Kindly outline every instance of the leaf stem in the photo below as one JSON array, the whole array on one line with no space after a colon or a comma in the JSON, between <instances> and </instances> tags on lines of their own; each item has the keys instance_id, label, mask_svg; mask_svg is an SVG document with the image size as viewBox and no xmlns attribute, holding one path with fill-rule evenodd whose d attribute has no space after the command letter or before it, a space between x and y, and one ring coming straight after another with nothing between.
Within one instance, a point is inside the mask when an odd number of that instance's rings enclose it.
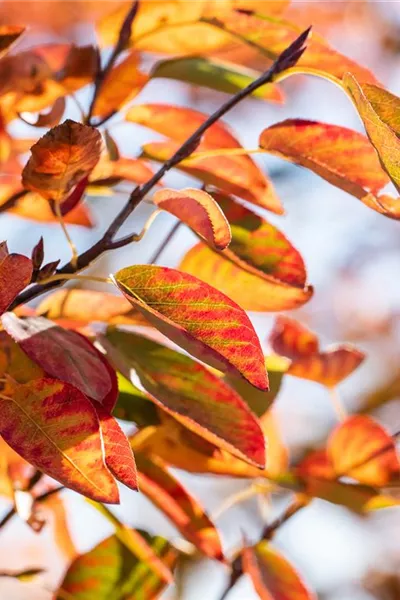
<instances>
[{"instance_id":1,"label":"leaf stem","mask_svg":"<svg viewBox=\"0 0 400 600\"><path fill-rule=\"evenodd\" d=\"M337 387L329 387L328 389L329 391L331 402L338 419L341 423L343 421L348 417L347 412L342 401L338 392Z\"/></svg>"},{"instance_id":2,"label":"leaf stem","mask_svg":"<svg viewBox=\"0 0 400 600\"><path fill-rule=\"evenodd\" d=\"M295 65L305 50L305 43L309 33L309 28L297 38L277 59L268 70L257 79L231 97L218 109L203 122L197 129L181 146L159 169L144 185L135 187L126 204L116 216L100 239L78 257L76 266L70 262L58 269L57 274L68 274L75 273L87 267L104 253L113 248L113 238L134 210L166 173L182 161L190 156L196 149L204 133L215 123L235 106L261 86L271 82L275 79L276 75ZM35 285L21 293L11 305L10 310L37 297L60 284L60 281L52 281L44 285ZM153 259L157 261L158 251ZM132 240L128 240L124 243L128 244Z\"/></svg>"},{"instance_id":3,"label":"leaf stem","mask_svg":"<svg viewBox=\"0 0 400 600\"><path fill-rule=\"evenodd\" d=\"M261 153L266 153L266 150L259 148L245 149L247 148L223 148L221 149L213 150L193 153L189 158L183 161L183 164L187 164L200 159L213 157L224 156L236 156Z\"/></svg>"},{"instance_id":4,"label":"leaf stem","mask_svg":"<svg viewBox=\"0 0 400 600\"><path fill-rule=\"evenodd\" d=\"M45 279L40 284L45 285L49 283L67 280L80 280L87 281L104 283L109 284L113 284L111 278L107 278L95 276L75 274L56 274Z\"/></svg>"},{"instance_id":5,"label":"leaf stem","mask_svg":"<svg viewBox=\"0 0 400 600\"><path fill-rule=\"evenodd\" d=\"M112 241L109 245L109 249L115 249L126 245L132 242L137 242L141 240L147 232L157 217L161 213L161 209L156 209L149 217L145 223L144 226L139 234L134 233L123 237L118 240Z\"/></svg>"},{"instance_id":6,"label":"leaf stem","mask_svg":"<svg viewBox=\"0 0 400 600\"><path fill-rule=\"evenodd\" d=\"M54 210L68 244L72 253L71 264L75 266L77 265L78 257L78 252L76 247L71 237L70 236L63 217L61 210L61 206L59 202L54 202Z\"/></svg>"}]
</instances>

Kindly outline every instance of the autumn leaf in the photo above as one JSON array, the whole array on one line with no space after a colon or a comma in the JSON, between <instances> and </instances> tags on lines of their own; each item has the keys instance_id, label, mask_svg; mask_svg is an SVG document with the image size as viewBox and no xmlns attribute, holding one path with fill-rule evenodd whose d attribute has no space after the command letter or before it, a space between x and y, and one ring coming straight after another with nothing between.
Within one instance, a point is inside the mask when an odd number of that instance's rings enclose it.
<instances>
[{"instance_id":1,"label":"autumn leaf","mask_svg":"<svg viewBox=\"0 0 400 600\"><path fill-rule=\"evenodd\" d=\"M86 600L89 596L94 597L98 600L123 600L140 596L144 599L149 600L156 598L166 584L152 572L146 562L137 558L114 534L101 542L90 551L76 558L71 564L55 597L60 600L64 600L67 594L77 600ZM178 554L166 540L158 536L152 537L144 532L140 533L154 551L171 569L175 564Z\"/></svg>"},{"instance_id":2,"label":"autumn leaf","mask_svg":"<svg viewBox=\"0 0 400 600\"><path fill-rule=\"evenodd\" d=\"M169 189L165 188L156 192L153 197L153 201L159 208L171 213L191 228L211 245L218 250L222 250L228 246L231 240L231 233L228 221L220 208L211 195L204 191L192 188L187 188L180 190Z\"/></svg>"},{"instance_id":3,"label":"autumn leaf","mask_svg":"<svg viewBox=\"0 0 400 600\"><path fill-rule=\"evenodd\" d=\"M48 201L43 198L39 193L29 192L20 198L9 212L20 217L44 223L56 223L58 220L53 211ZM80 203L65 216L63 221L67 224L73 224L89 228L93 227L93 224L89 208Z\"/></svg>"},{"instance_id":4,"label":"autumn leaf","mask_svg":"<svg viewBox=\"0 0 400 600\"><path fill-rule=\"evenodd\" d=\"M18 117L28 125L36 127L53 127L58 125L63 115L65 110L66 102L64 97L59 97L54 103L50 110L44 113L39 114L34 122L27 120L21 113Z\"/></svg>"},{"instance_id":5,"label":"autumn leaf","mask_svg":"<svg viewBox=\"0 0 400 600\"><path fill-rule=\"evenodd\" d=\"M202 365L188 357L140 335L129 332L111 330L100 340L107 352L107 356L124 376L129 378L134 368L143 387L151 396L155 403L192 431L216 445L223 448L249 462L263 466L265 462L265 447L264 438L258 421L235 391L225 384L222 379L213 374Z\"/></svg>"},{"instance_id":6,"label":"autumn leaf","mask_svg":"<svg viewBox=\"0 0 400 600\"><path fill-rule=\"evenodd\" d=\"M0 314L3 314L21 291L30 283L33 271L33 264L30 258L16 253L9 253L6 241L0 244Z\"/></svg>"},{"instance_id":7,"label":"autumn leaf","mask_svg":"<svg viewBox=\"0 0 400 600\"><path fill-rule=\"evenodd\" d=\"M275 60L297 37L302 32L301 28L293 23L267 15L253 14L231 10L224 14L202 20L230 34L234 37L248 44L270 59ZM314 33L307 43L307 49L298 61L294 71L307 73L335 79L340 81L347 72L352 72L364 82L373 83L377 82L373 74L367 69L330 47L321 36Z\"/></svg>"},{"instance_id":8,"label":"autumn leaf","mask_svg":"<svg viewBox=\"0 0 400 600\"><path fill-rule=\"evenodd\" d=\"M191 158L181 163L177 167L207 183L239 196L252 203L280 214L283 210L270 182L261 170L248 155L241 155L231 156L225 155L205 157ZM145 144L143 148L146 156L153 159L163 161L167 160L192 133L207 119L207 115L189 108L165 104L147 104L133 106L126 114L126 120L148 127L169 138L172 141ZM216 151L222 149L240 149L241 145L224 123L220 121L212 125L204 134L196 152Z\"/></svg>"},{"instance_id":9,"label":"autumn leaf","mask_svg":"<svg viewBox=\"0 0 400 600\"><path fill-rule=\"evenodd\" d=\"M119 393L117 403L112 413L116 418L135 423L138 428L140 428L160 423L159 410L148 395L119 373L118 374L118 387Z\"/></svg>"},{"instance_id":10,"label":"autumn leaf","mask_svg":"<svg viewBox=\"0 0 400 600\"><path fill-rule=\"evenodd\" d=\"M105 456L105 463L115 477L125 485L137 492L138 488L135 460L128 440L118 423L98 402L94 401L93 405L96 411L100 424L104 446Z\"/></svg>"},{"instance_id":11,"label":"autumn leaf","mask_svg":"<svg viewBox=\"0 0 400 600\"><path fill-rule=\"evenodd\" d=\"M2 53L8 49L24 32L25 28L20 26L6 25L0 25L0 53Z\"/></svg>"},{"instance_id":12,"label":"autumn leaf","mask_svg":"<svg viewBox=\"0 0 400 600\"><path fill-rule=\"evenodd\" d=\"M150 459L140 453L136 455L139 483L141 492L147 496L151 502L163 512L186 539L194 544L198 550L210 558L219 560L223 559L221 544L217 530L204 511L198 501L194 499L176 478L156 459Z\"/></svg>"},{"instance_id":13,"label":"autumn leaf","mask_svg":"<svg viewBox=\"0 0 400 600\"><path fill-rule=\"evenodd\" d=\"M338 426L329 437L327 447L327 453L337 477L343 475L351 477L359 482L375 486L383 486L398 478L400 474L400 464L394 440L381 425L370 417L365 415L355 415L350 417Z\"/></svg>"},{"instance_id":14,"label":"autumn leaf","mask_svg":"<svg viewBox=\"0 0 400 600\"><path fill-rule=\"evenodd\" d=\"M67 326L70 321L70 328L78 328L95 321L101 321L113 325L134 325L149 326L149 324L139 311L135 310L125 298L110 293L84 289L62 289L54 292L42 300L37 307L37 314L45 316L50 319L62 322L63 326Z\"/></svg>"},{"instance_id":15,"label":"autumn leaf","mask_svg":"<svg viewBox=\"0 0 400 600\"><path fill-rule=\"evenodd\" d=\"M64 485L100 502L119 503L118 490L114 480L104 464L102 445L97 415L90 402L80 391L71 385L55 379L41 378L22 384L15 384L13 392L8 396L0 395L0 404L3 417L0 432L7 443L24 458L37 468Z\"/></svg>"},{"instance_id":16,"label":"autumn leaf","mask_svg":"<svg viewBox=\"0 0 400 600\"><path fill-rule=\"evenodd\" d=\"M261 541L253 547L244 548L242 552L242 561L243 569L250 577L257 593L262 600L316 600L316 596L306 585L294 568L285 557L278 552L268 541Z\"/></svg>"},{"instance_id":17,"label":"autumn leaf","mask_svg":"<svg viewBox=\"0 0 400 600\"><path fill-rule=\"evenodd\" d=\"M176 80L191 84L198 85L226 93L234 94L243 89L259 77L261 73L249 68L225 61L198 56L175 58L157 62L150 74L151 79L158 78L164 78ZM280 104L283 100L283 95L279 87L273 84L266 84L253 92L252 96Z\"/></svg>"},{"instance_id":18,"label":"autumn leaf","mask_svg":"<svg viewBox=\"0 0 400 600\"><path fill-rule=\"evenodd\" d=\"M47 199L57 202L62 202L73 187L82 179L90 173L99 160L100 155L101 137L99 132L93 128L67 119L63 124L56 126L45 134L31 149L31 156L22 173L22 180L24 187L38 193Z\"/></svg>"},{"instance_id":19,"label":"autumn leaf","mask_svg":"<svg viewBox=\"0 0 400 600\"><path fill-rule=\"evenodd\" d=\"M184 257L180 265L182 270L198 277L226 294L246 310L259 311L275 311L294 308L303 304L311 298L313 291L311 287L306 285L306 269L301 255L277 228L224 194L217 192L212 196L218 201L230 224L232 235L232 239L229 248L218 254L201 243L193 247Z\"/></svg>"},{"instance_id":20,"label":"autumn leaf","mask_svg":"<svg viewBox=\"0 0 400 600\"><path fill-rule=\"evenodd\" d=\"M96 48L91 45L79 47L72 45L59 49L62 57L61 64L53 65L52 70L56 71L55 78L65 89L69 93L75 92L84 86L92 82L96 73L98 58ZM50 57L46 56L47 60L57 58L57 52L53 50Z\"/></svg>"},{"instance_id":21,"label":"autumn leaf","mask_svg":"<svg viewBox=\"0 0 400 600\"><path fill-rule=\"evenodd\" d=\"M363 201L368 194L376 195L389 181L381 166L377 155L373 147L365 136L348 128L312 121L297 119L288 119L263 130L260 136L259 144L264 150L309 169L326 180L330 183Z\"/></svg>"},{"instance_id":22,"label":"autumn leaf","mask_svg":"<svg viewBox=\"0 0 400 600\"><path fill-rule=\"evenodd\" d=\"M7 313L2 318L3 325L6 330L28 356L49 375L73 385L90 398L103 402L109 393L112 393L113 384L110 373L111 366L107 368L106 361L95 347L78 333L61 328L51 321L42 317L30 317L22 319L11 313Z\"/></svg>"},{"instance_id":23,"label":"autumn leaf","mask_svg":"<svg viewBox=\"0 0 400 600\"><path fill-rule=\"evenodd\" d=\"M99 117L105 116L115 111L119 110L122 106L130 101L140 92L147 82L150 77L139 70L139 56L136 50L130 52L128 56L112 69L103 82L96 100L93 111L93 115Z\"/></svg>"},{"instance_id":24,"label":"autumn leaf","mask_svg":"<svg viewBox=\"0 0 400 600\"><path fill-rule=\"evenodd\" d=\"M141 159L127 158L122 157L116 160L109 160L102 156L100 160L92 172L89 179L92 185L100 185L108 181L112 184L117 183L121 180L129 181L140 184L146 183L153 176L153 171L150 167L147 162Z\"/></svg>"},{"instance_id":25,"label":"autumn leaf","mask_svg":"<svg viewBox=\"0 0 400 600\"><path fill-rule=\"evenodd\" d=\"M318 340L314 334L295 321L286 317L281 316L277 320L274 328L270 335L270 342L273 349L278 353L290 357L292 361L287 370L287 374L320 383L328 387L334 387L353 372L364 361L365 355L351 344L343 344L333 345L323 352L318 349Z\"/></svg>"},{"instance_id":26,"label":"autumn leaf","mask_svg":"<svg viewBox=\"0 0 400 600\"><path fill-rule=\"evenodd\" d=\"M178 270L150 265L135 265L118 271L115 276L116 285L133 305L163 334L194 356L220 370L239 373L253 385L260 389L268 390L268 380L260 344L251 322L244 311L234 302L226 296L202 281Z\"/></svg>"}]
</instances>

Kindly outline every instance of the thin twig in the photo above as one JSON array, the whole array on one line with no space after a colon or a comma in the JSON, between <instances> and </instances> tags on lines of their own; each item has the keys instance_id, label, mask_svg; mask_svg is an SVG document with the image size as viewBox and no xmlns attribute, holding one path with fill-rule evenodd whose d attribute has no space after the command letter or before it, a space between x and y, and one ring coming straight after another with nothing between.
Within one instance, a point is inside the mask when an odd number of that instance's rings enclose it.
<instances>
[{"instance_id":1,"label":"thin twig","mask_svg":"<svg viewBox=\"0 0 400 600\"><path fill-rule=\"evenodd\" d=\"M167 246L171 241L179 229L182 224L182 222L178 220L169 232L165 238L160 245L153 254L149 260L149 264L155 264Z\"/></svg>"},{"instance_id":2,"label":"thin twig","mask_svg":"<svg viewBox=\"0 0 400 600\"><path fill-rule=\"evenodd\" d=\"M0 207L0 213L5 212L9 210L14 207L17 202L26 195L28 194L29 190L24 189L15 193L3 203Z\"/></svg>"},{"instance_id":3,"label":"thin twig","mask_svg":"<svg viewBox=\"0 0 400 600\"><path fill-rule=\"evenodd\" d=\"M131 214L140 203L167 172L192 154L196 149L203 135L207 130L230 110L262 85L272 82L279 73L293 66L301 56L305 49L304 45L309 33L309 28L294 41L278 58L269 69L258 78L225 102L222 106L206 119L196 130L144 185L136 187L131 194L126 204L113 220L102 237L92 246L78 257L76 267L70 261L57 271L57 274L70 274L84 269L104 253L113 248L113 238ZM36 285L21 293L14 302L10 309L27 302L55 287L62 283L53 281L45 285ZM129 239L125 243L131 243Z\"/></svg>"},{"instance_id":4,"label":"thin twig","mask_svg":"<svg viewBox=\"0 0 400 600\"><path fill-rule=\"evenodd\" d=\"M132 242L137 242L141 240L147 232L151 226L158 215L162 212L160 209L156 209L149 217L143 227L140 233L136 234L137 233L130 234L119 239L114 241L110 242L109 247L110 250L122 247Z\"/></svg>"}]
</instances>

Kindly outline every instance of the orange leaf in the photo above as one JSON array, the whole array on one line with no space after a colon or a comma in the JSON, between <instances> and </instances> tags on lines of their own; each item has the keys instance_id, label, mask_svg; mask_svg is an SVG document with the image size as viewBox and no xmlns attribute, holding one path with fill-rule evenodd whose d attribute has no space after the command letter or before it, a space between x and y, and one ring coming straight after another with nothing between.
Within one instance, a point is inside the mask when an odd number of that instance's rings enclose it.
<instances>
[{"instance_id":1,"label":"orange leaf","mask_svg":"<svg viewBox=\"0 0 400 600\"><path fill-rule=\"evenodd\" d=\"M100 502L119 503L118 490L114 480L104 464L98 418L89 400L78 390L69 384L50 378L42 378L21 385L15 384L13 393L9 396L0 395L0 404L2 416L0 432L8 444L35 467L74 490Z\"/></svg>"},{"instance_id":2,"label":"orange leaf","mask_svg":"<svg viewBox=\"0 0 400 600\"><path fill-rule=\"evenodd\" d=\"M58 125L64 113L66 104L65 98L59 97L54 103L48 112L39 114L35 122L30 121L25 119L20 113L19 118L26 123L31 126L38 127L53 127Z\"/></svg>"},{"instance_id":3,"label":"orange leaf","mask_svg":"<svg viewBox=\"0 0 400 600\"><path fill-rule=\"evenodd\" d=\"M330 183L363 201L368 194L375 195L390 181L381 166L378 157L373 147L365 136L355 131L339 126L298 119L288 119L266 129L260 134L259 146L271 153L309 169L326 180Z\"/></svg>"},{"instance_id":4,"label":"orange leaf","mask_svg":"<svg viewBox=\"0 0 400 600\"><path fill-rule=\"evenodd\" d=\"M121 270L115 274L115 283L132 304L162 333L194 356L220 370L239 373L253 385L259 389L268 390L268 380L260 343L249 319L244 311L234 302L214 288L196 278L175 269L150 265L135 265Z\"/></svg>"},{"instance_id":5,"label":"orange leaf","mask_svg":"<svg viewBox=\"0 0 400 600\"><path fill-rule=\"evenodd\" d=\"M190 227L199 235L208 241L208 243L217 249L222 250L228 246L231 240L231 233L228 221L220 208L213 198L206 192L201 190L190 188L186 188L181 190L163 189L156 192L153 197L153 201L158 207L171 213Z\"/></svg>"},{"instance_id":6,"label":"orange leaf","mask_svg":"<svg viewBox=\"0 0 400 600\"><path fill-rule=\"evenodd\" d=\"M73 93L85 85L91 83L96 74L98 58L96 48L90 45L89 46L77 47L73 45L69 47L60 48L62 54L68 52L64 58L63 56L62 64L54 65L51 67L58 70L56 77L59 82L69 93ZM50 57L46 56L47 63L52 60L57 53L53 50Z\"/></svg>"},{"instance_id":7,"label":"orange leaf","mask_svg":"<svg viewBox=\"0 0 400 600\"><path fill-rule=\"evenodd\" d=\"M281 554L266 541L261 541L253 547L244 548L242 552L242 562L244 572L250 576L255 589L257 593L262 600L316 600L316 595L308 589L306 585L294 568Z\"/></svg>"},{"instance_id":8,"label":"orange leaf","mask_svg":"<svg viewBox=\"0 0 400 600\"><path fill-rule=\"evenodd\" d=\"M21 291L30 283L33 270L33 265L31 259L22 255L14 253L9 254L6 241L0 244L0 314L3 314Z\"/></svg>"},{"instance_id":9,"label":"orange leaf","mask_svg":"<svg viewBox=\"0 0 400 600\"><path fill-rule=\"evenodd\" d=\"M149 324L139 311L135 311L130 303L125 298L109 293L92 290L82 289L62 289L54 292L42 300L37 308L37 315L46 315L47 318L54 320L67 320L66 326L68 325L68 321L71 320L74 327L80 327L91 322L100 321L106 322L112 325L122 324L125 325L134 325L149 326Z\"/></svg>"},{"instance_id":10,"label":"orange leaf","mask_svg":"<svg viewBox=\"0 0 400 600\"><path fill-rule=\"evenodd\" d=\"M259 423L240 396L221 379L200 364L188 357L151 340L130 332L111 330L101 340L110 358L125 377L129 378L134 368L145 390L151 395L154 402L191 430L218 446L254 464L264 466L265 462L265 446L264 437Z\"/></svg>"},{"instance_id":11,"label":"orange leaf","mask_svg":"<svg viewBox=\"0 0 400 600\"><path fill-rule=\"evenodd\" d=\"M85 600L89 597L99 600L123 600L127 598L143 598L143 600L155 600L166 584L151 568L148 561L142 557L137 558L115 534L101 542L90 551L76 558L70 566L58 591L55 596L58 600L63 600L67 595L75 600ZM152 537L144 532L135 532L146 545L149 552L148 560L153 556L170 568L174 567L178 554L165 539L157 536Z\"/></svg>"},{"instance_id":12,"label":"orange leaf","mask_svg":"<svg viewBox=\"0 0 400 600\"><path fill-rule=\"evenodd\" d=\"M120 179L140 184L147 182L153 176L153 171L145 161L141 159L125 158L119 158L116 160L109 160L104 157L102 157L90 175L90 182L94 185L98 185L104 180L118 180Z\"/></svg>"},{"instance_id":13,"label":"orange leaf","mask_svg":"<svg viewBox=\"0 0 400 600\"><path fill-rule=\"evenodd\" d=\"M105 116L114 111L118 110L125 104L133 99L141 90L150 78L139 70L139 55L135 49L119 64L113 68L104 81L97 98L94 107L93 115L99 117Z\"/></svg>"},{"instance_id":14,"label":"orange leaf","mask_svg":"<svg viewBox=\"0 0 400 600\"><path fill-rule=\"evenodd\" d=\"M49 375L71 384L76 387L87 396L101 402L112 392L113 383L110 373L111 368L107 364L104 358L95 347L82 336L75 332L63 329L51 321L42 317L29 317L25 319L20 319L12 313L8 313L2 317L3 326L27 355Z\"/></svg>"},{"instance_id":15,"label":"orange leaf","mask_svg":"<svg viewBox=\"0 0 400 600\"><path fill-rule=\"evenodd\" d=\"M309 300L313 292L311 286L306 286L306 272L303 260L299 253L278 229L257 215L220 193L215 193L214 197L221 206L231 226L232 240L229 247L219 254L201 244L196 245L186 254L181 263L180 268L185 271L200 278L229 296L246 310L259 311L274 311L294 308L303 304Z\"/></svg>"},{"instance_id":16,"label":"orange leaf","mask_svg":"<svg viewBox=\"0 0 400 600\"><path fill-rule=\"evenodd\" d=\"M97 163L100 156L101 137L99 132L93 128L67 119L63 124L56 126L45 134L31 149L31 156L22 173L22 179L24 187L37 192L47 199L61 202L78 182L89 174Z\"/></svg>"},{"instance_id":17,"label":"orange leaf","mask_svg":"<svg viewBox=\"0 0 400 600\"><path fill-rule=\"evenodd\" d=\"M135 460L128 440L118 423L100 404L94 401L93 405L96 411L100 424L104 446L106 465L114 476L125 485L137 492L138 488Z\"/></svg>"},{"instance_id":18,"label":"orange leaf","mask_svg":"<svg viewBox=\"0 0 400 600\"><path fill-rule=\"evenodd\" d=\"M365 355L353 346L349 344L333 345L324 352L318 350L318 340L314 334L295 321L286 317L279 317L270 336L270 342L275 351L276 351L293 359L287 370L288 374L320 383L328 387L334 387L353 372L364 361Z\"/></svg>"},{"instance_id":19,"label":"orange leaf","mask_svg":"<svg viewBox=\"0 0 400 600\"><path fill-rule=\"evenodd\" d=\"M231 156L223 155L206 158L194 158L180 163L177 167L209 184L215 185L225 191L239 196L252 203L280 214L284 211L276 195L271 183L252 159L246 155ZM148 144L144 146L145 153L151 158L163 161L167 160L178 148L207 118L206 114L185 107L163 104L147 104L132 107L126 114L126 119L152 129L170 138L172 141ZM196 151L210 151L229 148L241 148L240 144L223 122L216 122L204 134Z\"/></svg>"},{"instance_id":20,"label":"orange leaf","mask_svg":"<svg viewBox=\"0 0 400 600\"><path fill-rule=\"evenodd\" d=\"M24 32L25 28L20 26L6 25L0 25L0 53L2 53L10 47Z\"/></svg>"},{"instance_id":21,"label":"orange leaf","mask_svg":"<svg viewBox=\"0 0 400 600\"><path fill-rule=\"evenodd\" d=\"M49 223L54 223L58 222L57 218L54 214L49 203L39 193L30 192L18 200L16 204L9 212L18 216L40 222ZM89 208L80 203L64 217L64 223L78 225L90 228L94 226L90 215Z\"/></svg>"},{"instance_id":22,"label":"orange leaf","mask_svg":"<svg viewBox=\"0 0 400 600\"><path fill-rule=\"evenodd\" d=\"M212 559L223 560L221 544L217 530L200 505L189 493L173 475L168 472L161 462L154 458L150 459L140 453L136 456L138 468L139 483L141 491L166 515L185 538L194 544L196 548Z\"/></svg>"},{"instance_id":23,"label":"orange leaf","mask_svg":"<svg viewBox=\"0 0 400 600\"><path fill-rule=\"evenodd\" d=\"M327 448L327 452L337 476L345 475L353 478L362 483L378 486L383 486L400 476L400 464L393 438L389 435L381 425L368 416L362 415L356 415L349 418L335 429L329 438Z\"/></svg>"},{"instance_id":24,"label":"orange leaf","mask_svg":"<svg viewBox=\"0 0 400 600\"><path fill-rule=\"evenodd\" d=\"M247 43L271 59L275 60L297 37L302 31L301 27L284 20L264 15L249 14L245 12L228 11L224 14L206 21ZM341 80L348 71L352 72L364 82L377 83L374 75L368 70L330 47L322 37L314 33L307 43L307 49L296 64L295 70Z\"/></svg>"}]
</instances>

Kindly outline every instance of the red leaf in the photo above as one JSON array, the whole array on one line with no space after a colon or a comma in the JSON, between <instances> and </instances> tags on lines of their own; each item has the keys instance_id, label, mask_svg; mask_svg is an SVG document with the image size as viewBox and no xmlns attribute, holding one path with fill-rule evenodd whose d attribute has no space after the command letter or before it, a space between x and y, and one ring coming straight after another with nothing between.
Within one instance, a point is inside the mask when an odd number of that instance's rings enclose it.
<instances>
[{"instance_id":1,"label":"red leaf","mask_svg":"<svg viewBox=\"0 0 400 600\"><path fill-rule=\"evenodd\" d=\"M104 464L101 438L98 419L90 401L78 390L69 384L50 378L40 378L21 385L15 384L13 392L8 396L0 395L0 408L2 415L0 432L8 444L35 467L74 490L100 502L119 503L118 490L114 480Z\"/></svg>"},{"instance_id":2,"label":"red leaf","mask_svg":"<svg viewBox=\"0 0 400 600\"><path fill-rule=\"evenodd\" d=\"M205 239L211 245L217 249L222 250L228 246L231 240L231 233L228 221L226 219L224 214L215 201L207 192L200 190L189 188L179 190L163 189L156 192L153 197L153 201L158 207L171 213L190 227L199 235Z\"/></svg>"},{"instance_id":3,"label":"red leaf","mask_svg":"<svg viewBox=\"0 0 400 600\"><path fill-rule=\"evenodd\" d=\"M296 320L283 316L279 316L276 320L273 330L270 335L269 339L271 346L276 353L289 358L295 359L301 356L313 355L319 351L319 341L317 336Z\"/></svg>"},{"instance_id":4,"label":"red leaf","mask_svg":"<svg viewBox=\"0 0 400 600\"><path fill-rule=\"evenodd\" d=\"M3 314L21 291L30 283L33 271L33 264L30 258L15 253L9 254L6 241L0 244L0 314Z\"/></svg>"},{"instance_id":5,"label":"red leaf","mask_svg":"<svg viewBox=\"0 0 400 600\"><path fill-rule=\"evenodd\" d=\"M3 325L6 330L32 360L42 367L47 374L73 385L86 395L100 402L111 392L113 386L110 375L109 367L107 368L104 357L84 338L75 332L63 329L44 317L29 317L25 319L20 319L12 313L8 313L2 317Z\"/></svg>"},{"instance_id":6,"label":"red leaf","mask_svg":"<svg viewBox=\"0 0 400 600\"><path fill-rule=\"evenodd\" d=\"M120 270L115 276L116 284L132 304L158 329L173 341L196 357L221 370L239 373L254 386L264 390L268 389L268 381L261 346L253 327L245 312L234 302L226 296L202 281L178 270L163 267L147 265L137 265Z\"/></svg>"}]
</instances>

